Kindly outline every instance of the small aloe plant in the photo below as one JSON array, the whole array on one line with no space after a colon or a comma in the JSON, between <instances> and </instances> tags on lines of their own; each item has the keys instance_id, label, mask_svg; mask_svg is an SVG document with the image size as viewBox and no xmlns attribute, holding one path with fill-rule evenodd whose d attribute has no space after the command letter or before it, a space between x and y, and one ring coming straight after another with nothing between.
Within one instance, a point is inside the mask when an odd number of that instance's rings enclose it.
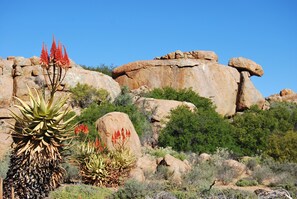
<instances>
[{"instance_id":1,"label":"small aloe plant","mask_svg":"<svg viewBox=\"0 0 297 199\"><path fill-rule=\"evenodd\" d=\"M64 107L69 96L56 98L54 94L61 83L62 77L67 73L62 71L69 68L70 63L65 49L62 55L62 48L60 42L57 48L54 40L50 57L44 45L43 44L40 62L42 67L47 71L47 77L50 83L49 87L51 90L50 97L47 101L45 95L40 95L37 90L34 90L35 94L28 88L30 103L28 104L22 100L16 97L15 98L19 105L15 105L19 110L21 114L11 113L17 123L12 130L13 143L9 169L4 184L4 198L11 198L11 191L13 186L15 198L45 198L51 190L59 186L63 178L64 170L61 165L63 159L62 154L67 140L71 139L69 132L72 132L74 128L70 123L75 116L65 121L64 119L70 110ZM54 71L50 72L51 68Z\"/></svg>"}]
</instances>

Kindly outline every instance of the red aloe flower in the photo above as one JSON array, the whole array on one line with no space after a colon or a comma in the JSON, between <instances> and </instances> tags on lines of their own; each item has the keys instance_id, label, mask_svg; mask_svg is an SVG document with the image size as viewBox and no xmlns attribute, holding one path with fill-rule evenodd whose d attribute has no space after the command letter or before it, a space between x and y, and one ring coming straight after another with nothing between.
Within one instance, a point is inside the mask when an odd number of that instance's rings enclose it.
<instances>
[{"instance_id":1,"label":"red aloe flower","mask_svg":"<svg viewBox=\"0 0 297 199\"><path fill-rule=\"evenodd\" d=\"M42 49L40 59L40 63L42 67L48 68L49 62L47 49L45 45L44 44L43 42Z\"/></svg>"},{"instance_id":2,"label":"red aloe flower","mask_svg":"<svg viewBox=\"0 0 297 199\"><path fill-rule=\"evenodd\" d=\"M112 143L115 144L116 144L116 140L117 140L115 136L116 136L115 133L112 135Z\"/></svg>"},{"instance_id":3,"label":"red aloe flower","mask_svg":"<svg viewBox=\"0 0 297 199\"><path fill-rule=\"evenodd\" d=\"M62 45L59 41L58 46L58 47L55 52L55 59L56 63L58 66L62 66L63 64L63 58L62 49Z\"/></svg>"},{"instance_id":4,"label":"red aloe flower","mask_svg":"<svg viewBox=\"0 0 297 199\"><path fill-rule=\"evenodd\" d=\"M126 136L129 137L131 136L131 134L130 130L126 130Z\"/></svg>"},{"instance_id":5,"label":"red aloe flower","mask_svg":"<svg viewBox=\"0 0 297 199\"><path fill-rule=\"evenodd\" d=\"M50 60L51 62L54 58L55 60L56 51L57 49L55 39L53 36L53 40L50 52L51 52L50 55Z\"/></svg>"},{"instance_id":6,"label":"red aloe flower","mask_svg":"<svg viewBox=\"0 0 297 199\"><path fill-rule=\"evenodd\" d=\"M65 46L63 46L64 50L63 63L63 68L67 68L66 69L70 67L70 61L66 50Z\"/></svg>"}]
</instances>

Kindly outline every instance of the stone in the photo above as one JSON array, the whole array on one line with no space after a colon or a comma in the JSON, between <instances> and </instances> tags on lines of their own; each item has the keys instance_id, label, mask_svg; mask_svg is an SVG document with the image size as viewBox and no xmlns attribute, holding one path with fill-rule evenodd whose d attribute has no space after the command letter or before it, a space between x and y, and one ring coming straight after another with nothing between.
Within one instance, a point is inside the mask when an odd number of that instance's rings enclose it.
<instances>
[{"instance_id":1,"label":"stone","mask_svg":"<svg viewBox=\"0 0 297 199\"><path fill-rule=\"evenodd\" d=\"M275 94L268 97L266 99L269 103L280 102L289 102L296 103L297 105L297 92L296 94L293 90L289 89L283 89L283 90L278 93L280 94Z\"/></svg>"},{"instance_id":2,"label":"stone","mask_svg":"<svg viewBox=\"0 0 297 199\"><path fill-rule=\"evenodd\" d=\"M196 51L183 52L179 50L170 53L160 57L155 57L154 60L158 60L175 59L199 59L211 61L216 62L218 61L218 57L215 52L211 51L196 50Z\"/></svg>"},{"instance_id":3,"label":"stone","mask_svg":"<svg viewBox=\"0 0 297 199\"><path fill-rule=\"evenodd\" d=\"M77 67L72 67L72 68L68 70L67 74L64 80L65 87L65 91L68 91L70 87L74 87L78 84L77 83L90 85L97 89L104 89L109 92L112 101L120 94L121 90L121 89L118 83L109 76L99 72L87 70Z\"/></svg>"},{"instance_id":4,"label":"stone","mask_svg":"<svg viewBox=\"0 0 297 199\"><path fill-rule=\"evenodd\" d=\"M12 73L13 65L14 61L10 60L6 60L0 59L0 67L1 71L0 72L0 76L3 75L10 75L11 77Z\"/></svg>"},{"instance_id":5,"label":"stone","mask_svg":"<svg viewBox=\"0 0 297 199\"><path fill-rule=\"evenodd\" d=\"M232 159L227 159L229 160L224 160L223 162L223 166L226 166L230 168L235 172L235 176L237 176L237 177L245 173L247 169L247 168L244 164Z\"/></svg>"},{"instance_id":6,"label":"stone","mask_svg":"<svg viewBox=\"0 0 297 199\"><path fill-rule=\"evenodd\" d=\"M13 79L11 75L0 75L0 86L1 90L0 95L0 108L7 107L11 106L13 97L13 89L14 91L13 83Z\"/></svg>"},{"instance_id":7,"label":"stone","mask_svg":"<svg viewBox=\"0 0 297 199\"><path fill-rule=\"evenodd\" d=\"M104 143L106 143L107 148L110 150L114 150L114 146L113 146L111 138L113 133L117 131L122 129L129 130L131 134L131 135L127 142L125 146L126 147L137 157L141 157L141 145L140 140L130 119L128 115L124 113L120 112L111 112L103 116L96 121L96 128L100 137Z\"/></svg>"},{"instance_id":8,"label":"stone","mask_svg":"<svg viewBox=\"0 0 297 199\"><path fill-rule=\"evenodd\" d=\"M265 101L265 99L262 95L255 87L251 81L249 77L249 72L246 71L242 71L241 74L241 79L239 87L238 99L237 104L237 111L241 111L245 110L249 108L253 105L258 105L259 108L262 109L264 105Z\"/></svg>"},{"instance_id":9,"label":"stone","mask_svg":"<svg viewBox=\"0 0 297 199\"><path fill-rule=\"evenodd\" d=\"M180 160L174 157L169 154L166 154L162 161L161 160L160 165L163 165L168 167L169 172L173 173L172 174L172 180L177 183L181 183L182 179L182 174L184 174L191 170L191 166L186 162Z\"/></svg>"},{"instance_id":10,"label":"stone","mask_svg":"<svg viewBox=\"0 0 297 199\"><path fill-rule=\"evenodd\" d=\"M138 159L136 163L136 167L141 169L144 173L155 173L157 169L157 162L155 158L146 154L146 155L143 156Z\"/></svg>"},{"instance_id":11,"label":"stone","mask_svg":"<svg viewBox=\"0 0 297 199\"><path fill-rule=\"evenodd\" d=\"M131 170L129 174L129 178L132 179L133 179L139 182L144 182L145 180L145 176L143 170L139 168L135 168Z\"/></svg>"},{"instance_id":12,"label":"stone","mask_svg":"<svg viewBox=\"0 0 297 199\"><path fill-rule=\"evenodd\" d=\"M210 155L206 153L201 153L198 158L199 162L205 162L211 160L211 155Z\"/></svg>"},{"instance_id":13,"label":"stone","mask_svg":"<svg viewBox=\"0 0 297 199\"><path fill-rule=\"evenodd\" d=\"M239 69L241 71L247 71L252 75L261 76L265 73L264 72L261 66L253 61L246 58L240 57L236 58L231 58L228 63L229 66Z\"/></svg>"},{"instance_id":14,"label":"stone","mask_svg":"<svg viewBox=\"0 0 297 199\"><path fill-rule=\"evenodd\" d=\"M23 66L21 67L27 66L31 66L31 62L30 58L19 57L15 57L14 61L14 65Z\"/></svg>"},{"instance_id":15,"label":"stone","mask_svg":"<svg viewBox=\"0 0 297 199\"><path fill-rule=\"evenodd\" d=\"M234 68L230 67L226 67L217 63L198 59L174 59L170 60L153 60L132 62L116 68L113 71L113 78L122 86L127 86L131 89L136 89L142 86L146 86L150 89L167 87L171 87L177 89L190 88L201 96L208 98L216 105L217 112L225 116L235 115L236 109L236 105L238 90L238 85L240 82L240 73Z\"/></svg>"},{"instance_id":16,"label":"stone","mask_svg":"<svg viewBox=\"0 0 297 199\"><path fill-rule=\"evenodd\" d=\"M31 64L32 65L39 65L40 63L40 57L34 56L30 58Z\"/></svg>"},{"instance_id":17,"label":"stone","mask_svg":"<svg viewBox=\"0 0 297 199\"><path fill-rule=\"evenodd\" d=\"M216 53L212 51L203 51L199 50L201 51L191 51L190 53L194 59L200 59L207 60L211 61L218 62L218 57Z\"/></svg>"},{"instance_id":18,"label":"stone","mask_svg":"<svg viewBox=\"0 0 297 199\"><path fill-rule=\"evenodd\" d=\"M294 91L290 89L284 89L280 91L280 96L283 97L283 96L290 95L294 94Z\"/></svg>"}]
</instances>

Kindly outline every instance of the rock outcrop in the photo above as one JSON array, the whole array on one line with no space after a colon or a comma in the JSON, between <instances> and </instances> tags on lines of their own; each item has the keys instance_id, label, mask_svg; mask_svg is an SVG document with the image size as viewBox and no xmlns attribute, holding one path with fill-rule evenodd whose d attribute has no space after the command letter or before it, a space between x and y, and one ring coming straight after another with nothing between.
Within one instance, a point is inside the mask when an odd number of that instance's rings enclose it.
<instances>
[{"instance_id":1,"label":"rock outcrop","mask_svg":"<svg viewBox=\"0 0 297 199\"><path fill-rule=\"evenodd\" d=\"M262 67L253 61L242 57L237 57L239 58L231 58L229 61L228 65L232 67L236 68L240 71L247 71L252 75L261 76L265 73L264 72L262 68Z\"/></svg>"},{"instance_id":2,"label":"rock outcrop","mask_svg":"<svg viewBox=\"0 0 297 199\"><path fill-rule=\"evenodd\" d=\"M103 116L96 121L96 128L100 137L104 144L105 143L106 143L106 147L110 150L114 150L114 147L112 143L112 134L117 131L122 129L123 128L125 130L129 130L131 134L129 138L125 144L125 147L129 148L133 154L137 157L141 157L141 145L140 140L130 119L128 115L124 113L120 112L112 112Z\"/></svg>"},{"instance_id":3,"label":"rock outcrop","mask_svg":"<svg viewBox=\"0 0 297 199\"><path fill-rule=\"evenodd\" d=\"M9 113L8 109L13 109L14 101L13 97L16 96L26 101L29 97L28 96L27 85L31 88L41 89L44 83L43 71L39 64L39 58L35 56L30 58L18 57L11 56L6 59L0 59L0 86L1 90L0 95L0 145L4 148L8 149L11 142L11 138L8 133L9 133L8 123L12 123L12 118ZM98 89L101 88L107 90L109 93L112 100L120 93L120 85L110 77L101 73L93 71L85 70L71 61L72 68L67 71L67 74L60 89L57 93L57 95L62 95L68 92L70 87L74 87L78 83L90 85Z\"/></svg>"},{"instance_id":4,"label":"rock outcrop","mask_svg":"<svg viewBox=\"0 0 297 199\"><path fill-rule=\"evenodd\" d=\"M292 102L297 104L297 92L296 94L293 90L289 89L284 89L282 90L281 90L279 94L276 94L272 95L267 98L267 101L271 103L276 102Z\"/></svg>"},{"instance_id":5,"label":"rock outcrop","mask_svg":"<svg viewBox=\"0 0 297 199\"><path fill-rule=\"evenodd\" d=\"M250 107L250 105L257 104L262 108L264 99L260 93L255 88L250 80L245 74L241 75L241 73L250 70L243 68L239 69L222 65L216 62L216 56L206 59L205 57L211 57L210 55L215 53L208 52L208 55L201 59L197 56L192 58L185 57L176 58L176 54L182 54L179 52L175 52L173 56L165 55L165 58L160 58L153 60L132 62L119 67L113 70L113 76L118 83L122 86L126 85L131 89L136 89L142 86L146 86L150 89L154 88L171 87L176 89L191 88L201 96L211 99L216 106L219 113L228 116L234 115L236 111ZM245 83L241 82L245 78ZM255 94L255 92L257 97L251 96ZM244 88L243 91L239 89Z\"/></svg>"}]
</instances>

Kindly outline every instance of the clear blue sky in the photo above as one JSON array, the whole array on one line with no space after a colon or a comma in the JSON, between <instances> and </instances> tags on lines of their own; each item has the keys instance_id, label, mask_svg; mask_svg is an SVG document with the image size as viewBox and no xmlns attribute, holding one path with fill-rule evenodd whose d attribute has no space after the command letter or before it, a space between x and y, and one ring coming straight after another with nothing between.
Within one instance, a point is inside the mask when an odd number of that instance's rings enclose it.
<instances>
[{"instance_id":1,"label":"clear blue sky","mask_svg":"<svg viewBox=\"0 0 297 199\"><path fill-rule=\"evenodd\" d=\"M0 32L0 57L5 58L11 55L29 57L35 55L39 56L43 41L50 47L53 33L67 48L69 56L77 63L92 66L103 64L113 64L119 66L136 60L149 60L176 50L188 51L195 50L210 50L216 52L219 57L219 62L226 65L230 58L241 56L248 58L262 65L265 73L263 77L253 77L252 80L256 86L265 97L278 92L284 88L291 88L297 93L297 0L190 0L186 1L176 0L152 0L148 1L134 0L104 0L54 0L50 1L30 0L1 0L0 5L1 9L0 16L1 27Z\"/></svg>"}]
</instances>

